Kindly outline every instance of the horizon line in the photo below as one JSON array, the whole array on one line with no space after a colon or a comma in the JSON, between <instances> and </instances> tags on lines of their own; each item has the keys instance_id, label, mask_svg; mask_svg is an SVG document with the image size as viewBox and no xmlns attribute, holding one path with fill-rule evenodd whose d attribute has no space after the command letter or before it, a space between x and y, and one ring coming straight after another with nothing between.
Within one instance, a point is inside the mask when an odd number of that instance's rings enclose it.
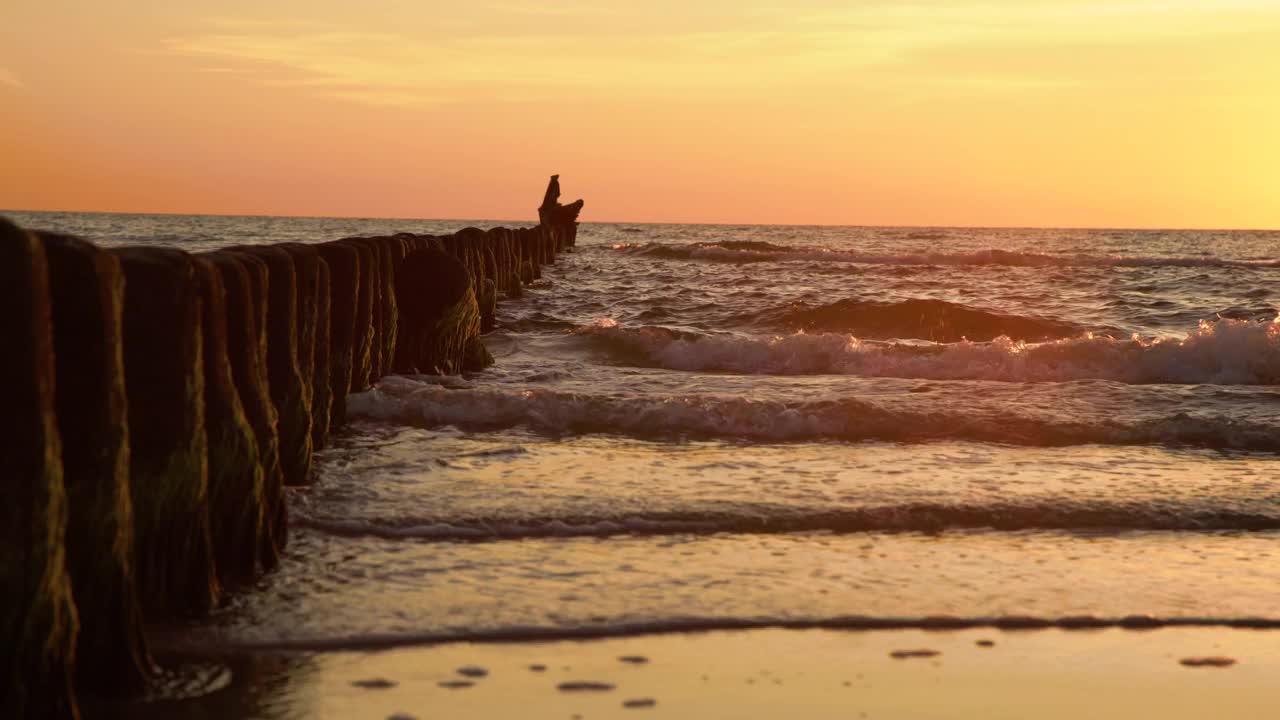
<instances>
[{"instance_id":1,"label":"horizon line","mask_svg":"<svg viewBox=\"0 0 1280 720\"><path fill-rule=\"evenodd\" d=\"M1029 225L881 224L855 223L789 223L767 222L703 221L692 222L641 220L580 220L579 225L693 225L716 226L855 228L1029 230L1150 231L1243 232L1280 233L1280 228L1204 226L1196 227L1148 226ZM85 210L57 210L0 208L0 213L115 215L190 217L273 218L331 220L387 220L433 222L504 222L537 224L537 219L524 220L513 218L437 218L402 216L336 215L241 213L202 212L198 213Z\"/></svg>"}]
</instances>

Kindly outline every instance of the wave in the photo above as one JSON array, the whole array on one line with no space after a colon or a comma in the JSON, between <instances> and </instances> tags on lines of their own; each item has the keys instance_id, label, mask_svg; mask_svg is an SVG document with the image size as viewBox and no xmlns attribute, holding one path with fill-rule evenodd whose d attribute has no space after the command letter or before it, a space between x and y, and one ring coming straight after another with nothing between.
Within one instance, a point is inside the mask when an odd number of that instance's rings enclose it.
<instances>
[{"instance_id":1,"label":"wave","mask_svg":"<svg viewBox=\"0 0 1280 720\"><path fill-rule=\"evenodd\" d=\"M1164 257L1073 255L1059 255L990 249L966 253L912 253L904 254L870 253L752 242L722 242L683 244L650 243L642 244L620 243L613 246L615 250L643 256L667 259L741 263L808 261L885 265L913 265L1051 267L1228 267L1261 269L1280 268L1280 259L1234 260L1212 257Z\"/></svg>"},{"instance_id":2,"label":"wave","mask_svg":"<svg viewBox=\"0 0 1280 720\"><path fill-rule=\"evenodd\" d=\"M727 241L718 243L699 243L691 245L671 245L660 243L650 243L641 245L628 243L615 244L612 248L660 259L685 260L697 259L737 263L766 262L777 261L781 256L794 252L794 248L765 242L741 241Z\"/></svg>"},{"instance_id":3,"label":"wave","mask_svg":"<svg viewBox=\"0 0 1280 720\"><path fill-rule=\"evenodd\" d=\"M842 615L806 617L784 616L692 616L551 626L521 625L486 628L456 628L428 632L376 633L322 637L285 637L269 638L233 637L226 633L157 632L151 645L166 652L196 655L234 651L283 652L311 652L388 649L407 646L458 643L519 643L618 638L665 634L766 629L859 631L984 629L1018 631L1058 629L1065 630L1192 628L1280 629L1280 617L1158 616L1136 614L1124 616L1083 615L1054 617L1013 615L981 616L897 616Z\"/></svg>"},{"instance_id":4,"label":"wave","mask_svg":"<svg viewBox=\"0 0 1280 720\"><path fill-rule=\"evenodd\" d=\"M1033 344L1001 337L989 342L962 342L926 346L870 342L846 334L800 334L772 337L678 333L659 327L627 328L609 320L577 329L575 334L592 339L622 362L679 370L781 375L830 374L946 380L985 380L1023 382L1053 382L1083 380L1106 380L1132 384L1280 385L1280 319L1269 322L1223 319L1203 323L1185 338L1152 340L1086 336Z\"/></svg>"},{"instance_id":5,"label":"wave","mask_svg":"<svg viewBox=\"0 0 1280 720\"><path fill-rule=\"evenodd\" d=\"M784 401L715 395L600 395L551 390L453 389L390 376L372 390L350 396L347 410L351 417L429 427L454 426L465 429L488 430L522 427L550 434L616 434L647 438L697 437L779 442L828 440L920 443L942 440L964 440L1029 446L1108 445L1155 445L1280 452L1280 424L1219 415L1176 413L1168 415L1125 419L1106 415L1090 420L1020 414L1004 407L916 408L877 404L860 398Z\"/></svg>"},{"instance_id":6,"label":"wave","mask_svg":"<svg viewBox=\"0 0 1280 720\"><path fill-rule=\"evenodd\" d=\"M341 536L476 542L556 537L607 537L623 535L753 534L905 532L926 533L960 530L1113 532L1168 531L1191 532L1236 531L1258 532L1280 530L1280 513L1243 512L1169 503L1073 503L1065 501L973 505L926 503L880 506L810 509L754 505L717 511L653 511L617 516L511 517L452 518L447 521L400 519L394 522L296 515L290 524Z\"/></svg>"},{"instance_id":7,"label":"wave","mask_svg":"<svg viewBox=\"0 0 1280 720\"><path fill-rule=\"evenodd\" d=\"M1085 328L1070 322L1000 313L935 299L913 299L895 302L846 299L824 305L792 304L783 309L764 313L760 318L782 326L808 332L849 332L867 338L915 338L947 343L964 340L987 341L1003 336L1022 341L1039 341L1071 337L1081 334Z\"/></svg>"},{"instance_id":8,"label":"wave","mask_svg":"<svg viewBox=\"0 0 1280 720\"><path fill-rule=\"evenodd\" d=\"M558 331L576 328L576 324L548 313L535 311L523 316L508 320L503 318L498 321L499 326L504 329L517 332Z\"/></svg>"}]
</instances>

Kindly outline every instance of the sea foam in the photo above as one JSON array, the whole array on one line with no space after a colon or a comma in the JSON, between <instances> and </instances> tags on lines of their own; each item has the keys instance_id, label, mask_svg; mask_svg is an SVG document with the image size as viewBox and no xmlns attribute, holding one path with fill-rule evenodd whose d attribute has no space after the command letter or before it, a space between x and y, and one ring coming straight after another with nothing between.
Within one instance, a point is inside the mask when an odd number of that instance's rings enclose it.
<instances>
[{"instance_id":1,"label":"sea foam","mask_svg":"<svg viewBox=\"0 0 1280 720\"><path fill-rule=\"evenodd\" d=\"M803 332L779 336L693 334L656 327L625 327L608 320L576 329L576 334L590 338L619 361L679 370L781 375L830 374L946 380L985 380L1019 382L1056 382L1082 380L1105 380L1134 384L1186 384L1265 385L1280 384L1280 317L1270 323L1227 319L1204 322L1183 338L1147 340L1135 337L1122 339L1089 335L1040 343L1020 342L1002 336L990 342L960 342L922 346L867 341L851 335L835 333L810 334Z\"/></svg>"}]
</instances>

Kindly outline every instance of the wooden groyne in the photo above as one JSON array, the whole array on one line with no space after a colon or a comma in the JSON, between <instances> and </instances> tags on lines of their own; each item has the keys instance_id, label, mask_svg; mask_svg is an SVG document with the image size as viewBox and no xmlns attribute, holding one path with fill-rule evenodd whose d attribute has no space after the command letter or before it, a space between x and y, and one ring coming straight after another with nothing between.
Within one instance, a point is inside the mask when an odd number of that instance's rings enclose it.
<instances>
[{"instance_id":1,"label":"wooden groyne","mask_svg":"<svg viewBox=\"0 0 1280 720\"><path fill-rule=\"evenodd\" d=\"M0 459L8 497L0 506L0 718L76 718L79 695L106 697L140 693L157 671L147 647L144 622L202 615L276 564L289 536L283 486L312 482L312 456L345 421L346 397L391 373L457 373L493 363L480 335L494 326L498 299L518 296L562 250L575 244L579 202L562 207L554 175L535 228L465 229L448 236L406 234L350 238L321 243L231 247L198 254L160 247L101 248L75 237L23 229L0 217Z\"/></svg>"}]
</instances>

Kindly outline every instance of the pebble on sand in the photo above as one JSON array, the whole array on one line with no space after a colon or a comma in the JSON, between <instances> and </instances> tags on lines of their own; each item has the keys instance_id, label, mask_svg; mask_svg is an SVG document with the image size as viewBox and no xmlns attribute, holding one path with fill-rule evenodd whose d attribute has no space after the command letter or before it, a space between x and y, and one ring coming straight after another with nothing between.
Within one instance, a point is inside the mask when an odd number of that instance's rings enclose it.
<instances>
[{"instance_id":1,"label":"pebble on sand","mask_svg":"<svg viewBox=\"0 0 1280 720\"><path fill-rule=\"evenodd\" d=\"M468 680L449 680L447 681L442 681L438 683L439 687L450 689L461 689L473 687L475 683Z\"/></svg>"},{"instance_id":2,"label":"pebble on sand","mask_svg":"<svg viewBox=\"0 0 1280 720\"><path fill-rule=\"evenodd\" d=\"M1212 656L1208 657L1196 657L1184 658L1179 661L1181 665L1188 667L1215 667L1220 668L1233 666L1237 661L1233 658L1218 656Z\"/></svg>"},{"instance_id":3,"label":"pebble on sand","mask_svg":"<svg viewBox=\"0 0 1280 720\"><path fill-rule=\"evenodd\" d=\"M532 664L528 666L529 670L533 672L545 672L548 667L544 664Z\"/></svg>"},{"instance_id":4,"label":"pebble on sand","mask_svg":"<svg viewBox=\"0 0 1280 720\"><path fill-rule=\"evenodd\" d=\"M624 708L638 709L641 708L650 708L656 706L656 700L652 698L637 698L625 700L622 704Z\"/></svg>"},{"instance_id":5,"label":"pebble on sand","mask_svg":"<svg viewBox=\"0 0 1280 720\"><path fill-rule=\"evenodd\" d=\"M976 641L976 646L987 648L995 646L995 642L991 640L987 639L981 639Z\"/></svg>"},{"instance_id":6,"label":"pebble on sand","mask_svg":"<svg viewBox=\"0 0 1280 720\"><path fill-rule=\"evenodd\" d=\"M574 681L561 683L556 688L562 692L597 692L610 691L615 689L615 685L607 683L586 681Z\"/></svg>"},{"instance_id":7,"label":"pebble on sand","mask_svg":"<svg viewBox=\"0 0 1280 720\"><path fill-rule=\"evenodd\" d=\"M891 652L890 656L895 659L924 658L935 657L941 654L940 651L929 649L912 649L908 650L896 650Z\"/></svg>"},{"instance_id":8,"label":"pebble on sand","mask_svg":"<svg viewBox=\"0 0 1280 720\"><path fill-rule=\"evenodd\" d=\"M416 716L406 713L396 713L387 717L387 720L419 720Z\"/></svg>"},{"instance_id":9,"label":"pebble on sand","mask_svg":"<svg viewBox=\"0 0 1280 720\"><path fill-rule=\"evenodd\" d=\"M467 677L474 678L479 678L486 677L489 671L485 668L477 666L463 666L456 670L457 674Z\"/></svg>"},{"instance_id":10,"label":"pebble on sand","mask_svg":"<svg viewBox=\"0 0 1280 720\"><path fill-rule=\"evenodd\" d=\"M388 689L396 686L397 682L384 678L370 678L368 679L357 680L350 682L353 686L365 689Z\"/></svg>"},{"instance_id":11,"label":"pebble on sand","mask_svg":"<svg viewBox=\"0 0 1280 720\"><path fill-rule=\"evenodd\" d=\"M649 662L648 657L637 655L626 655L618 657L618 660L624 663L633 664L645 664Z\"/></svg>"}]
</instances>

